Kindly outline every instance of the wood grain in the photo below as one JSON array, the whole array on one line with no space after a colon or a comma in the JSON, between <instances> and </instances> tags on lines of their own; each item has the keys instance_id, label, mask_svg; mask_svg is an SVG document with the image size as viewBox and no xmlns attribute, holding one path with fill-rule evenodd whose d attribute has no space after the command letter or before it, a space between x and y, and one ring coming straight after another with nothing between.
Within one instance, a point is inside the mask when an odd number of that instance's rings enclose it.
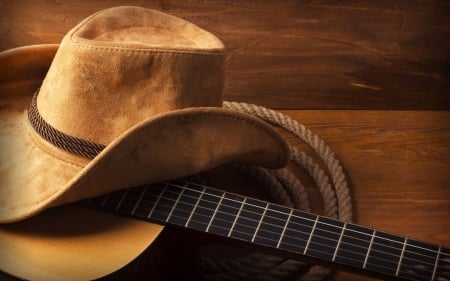
<instances>
[{"instance_id":1,"label":"wood grain","mask_svg":"<svg viewBox=\"0 0 450 281\"><path fill-rule=\"evenodd\" d=\"M446 244L450 244L450 172L449 168L450 156L450 112L402 111L289 111L288 114L305 125L324 139L331 147L345 167L355 200L356 220L363 224L405 235L414 235L416 238Z\"/></svg>"},{"instance_id":2,"label":"wood grain","mask_svg":"<svg viewBox=\"0 0 450 281\"><path fill-rule=\"evenodd\" d=\"M197 0L185 1L104 1L60 0L56 1L38 0L20 0L16 1L3 1L0 16L0 50L28 44L58 43L66 32L84 18L100 9L120 5L136 5L161 10L189 20L214 33L223 40L229 51L225 90L226 99L256 103L273 108L342 109L422 109L441 110L450 108L449 82L450 16L450 3L445 0L399 0L367 1L357 0L335 1L316 0L284 1L232 1L228 0L206 1Z\"/></svg>"}]
</instances>

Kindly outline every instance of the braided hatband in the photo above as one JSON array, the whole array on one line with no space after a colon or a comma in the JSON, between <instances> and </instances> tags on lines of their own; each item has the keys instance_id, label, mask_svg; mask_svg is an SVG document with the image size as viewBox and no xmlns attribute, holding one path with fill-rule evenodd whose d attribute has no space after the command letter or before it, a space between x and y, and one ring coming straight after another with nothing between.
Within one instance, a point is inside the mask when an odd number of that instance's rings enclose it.
<instances>
[{"instance_id":1,"label":"braided hatband","mask_svg":"<svg viewBox=\"0 0 450 281\"><path fill-rule=\"evenodd\" d=\"M39 92L39 88L35 93L31 101L28 112L28 118L31 124L34 129L41 137L55 146L66 151L91 159L92 159L102 151L105 147L104 145L93 142L88 141L68 135L56 129L49 124L43 119L38 110L37 105L37 97Z\"/></svg>"}]
</instances>

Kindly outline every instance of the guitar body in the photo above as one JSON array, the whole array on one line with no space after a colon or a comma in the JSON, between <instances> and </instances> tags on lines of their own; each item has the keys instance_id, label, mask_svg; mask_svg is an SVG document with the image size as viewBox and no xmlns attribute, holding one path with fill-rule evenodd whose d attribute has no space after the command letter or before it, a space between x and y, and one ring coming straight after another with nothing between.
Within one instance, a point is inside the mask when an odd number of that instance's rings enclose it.
<instances>
[{"instance_id":1,"label":"guitar body","mask_svg":"<svg viewBox=\"0 0 450 281\"><path fill-rule=\"evenodd\" d=\"M49 210L44 213L24 221L9 225L1 225L0 230L0 262L7 273L20 273L19 277L28 279L32 276L39 276L41 280L71 280L75 279L92 280L119 269L133 260L156 239L162 230L163 226L105 213L85 207L70 205ZM54 268L54 259L64 260L62 268Z\"/></svg>"},{"instance_id":2,"label":"guitar body","mask_svg":"<svg viewBox=\"0 0 450 281\"><path fill-rule=\"evenodd\" d=\"M239 246L231 247L234 242L220 237L169 226L165 227L160 225L106 213L86 207L73 205L55 208L28 220L11 225L4 225L0 227L0 263L7 265L7 273L20 272L20 276L14 277L0 274L0 280L9 281L17 281L28 276L41 276L40 280L72 280L75 274L78 279L80 271L84 273L83 280L99 279L103 281L126 280L149 280L168 281L178 277L188 280L199 280L201 273L200 256L203 251L218 256L232 256L236 254L244 254L251 251L247 249L239 250ZM65 259L67 267L55 269L53 263L54 259ZM18 255L11 256L11 251ZM10 251L11 247L17 250Z\"/></svg>"}]
</instances>

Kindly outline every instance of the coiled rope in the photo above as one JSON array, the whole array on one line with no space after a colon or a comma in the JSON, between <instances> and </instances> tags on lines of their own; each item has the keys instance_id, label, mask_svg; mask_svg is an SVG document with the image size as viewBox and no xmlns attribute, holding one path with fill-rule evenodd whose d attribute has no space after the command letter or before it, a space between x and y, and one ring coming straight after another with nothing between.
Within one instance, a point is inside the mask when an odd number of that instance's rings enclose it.
<instances>
[{"instance_id":1,"label":"coiled rope","mask_svg":"<svg viewBox=\"0 0 450 281\"><path fill-rule=\"evenodd\" d=\"M291 161L297 166L305 170L313 179L321 194L324 207L324 215L333 218L346 222L352 222L352 209L351 198L343 168L336 156L330 148L323 140L302 124L279 112L260 106L252 104L232 102L224 102L223 106L226 108L253 115L267 122L280 127L293 134L298 139L308 144L323 161L328 173L305 152L299 151L296 147L289 145L292 157ZM205 273L204 280L213 281L250 281L254 280L273 281L289 280L316 281L323 280L332 270L319 266L310 266L305 263L284 258L258 253L252 253L246 256L230 259L215 259L207 257L202 257L202 263ZM307 212L311 211L307 193L300 180L287 169L271 170L255 166L239 165L237 167L248 173L261 183L273 200L277 203L296 208Z\"/></svg>"}]
</instances>

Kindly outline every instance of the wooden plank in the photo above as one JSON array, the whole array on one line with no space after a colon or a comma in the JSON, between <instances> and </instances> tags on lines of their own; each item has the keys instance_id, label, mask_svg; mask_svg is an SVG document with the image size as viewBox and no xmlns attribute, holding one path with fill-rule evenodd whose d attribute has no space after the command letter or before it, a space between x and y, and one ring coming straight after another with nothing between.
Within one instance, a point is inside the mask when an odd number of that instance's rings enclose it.
<instances>
[{"instance_id":1,"label":"wooden plank","mask_svg":"<svg viewBox=\"0 0 450 281\"><path fill-rule=\"evenodd\" d=\"M286 113L305 125L324 139L330 146L342 163L348 176L354 199L356 221L368 226L383 229L396 233L438 243L450 244L450 170L450 112L404 111L287 111Z\"/></svg>"},{"instance_id":2,"label":"wooden plank","mask_svg":"<svg viewBox=\"0 0 450 281\"><path fill-rule=\"evenodd\" d=\"M68 0L50 1L19 0L21 1L3 1L0 16L0 50L28 44L52 43L59 42L65 33L82 19L103 8L126 4L158 9L187 19L212 32L223 40L229 51L225 89L226 99L256 103L275 108L342 109L420 109L441 110L450 108L448 57L448 50L450 46L450 3L444 0L427 1L423 0L379 1L358 0L334 1L317 0L297 1L235 1L219 0L206 3L202 1L99 1Z\"/></svg>"}]
</instances>

